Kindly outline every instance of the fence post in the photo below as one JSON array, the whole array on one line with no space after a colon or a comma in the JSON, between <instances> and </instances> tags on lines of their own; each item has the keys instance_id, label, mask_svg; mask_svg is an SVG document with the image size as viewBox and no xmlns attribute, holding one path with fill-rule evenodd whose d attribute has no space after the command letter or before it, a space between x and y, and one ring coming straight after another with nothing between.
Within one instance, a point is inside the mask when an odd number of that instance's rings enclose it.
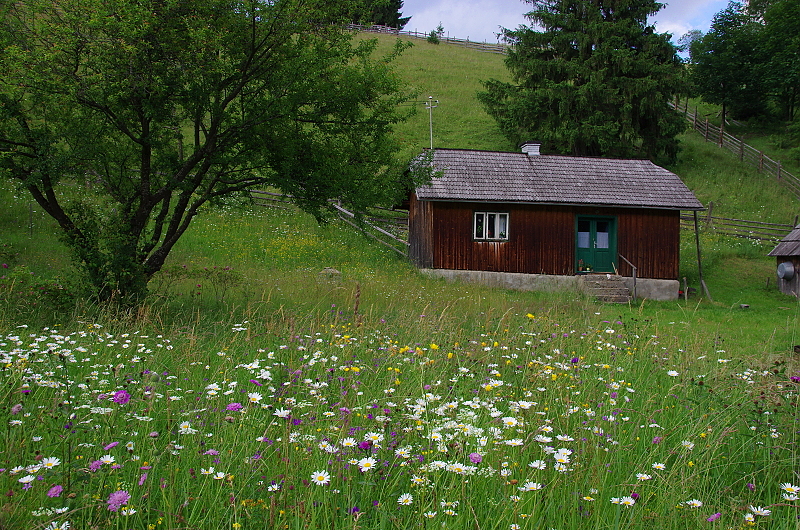
<instances>
[{"instance_id":1,"label":"fence post","mask_svg":"<svg viewBox=\"0 0 800 530\"><path fill-rule=\"evenodd\" d=\"M707 141L709 141L708 140L709 120L706 117L705 123L704 140Z\"/></svg>"},{"instance_id":2,"label":"fence post","mask_svg":"<svg viewBox=\"0 0 800 530\"><path fill-rule=\"evenodd\" d=\"M761 151L759 151L759 164L758 169L760 173L763 169L763 165L764 153Z\"/></svg>"},{"instance_id":3,"label":"fence post","mask_svg":"<svg viewBox=\"0 0 800 530\"><path fill-rule=\"evenodd\" d=\"M777 180L781 180L782 177L781 172L782 168L781 163L780 161L777 161Z\"/></svg>"},{"instance_id":4,"label":"fence post","mask_svg":"<svg viewBox=\"0 0 800 530\"><path fill-rule=\"evenodd\" d=\"M724 143L723 138L724 140L724 117L721 123L721 124L719 132L719 146L723 148Z\"/></svg>"},{"instance_id":5,"label":"fence post","mask_svg":"<svg viewBox=\"0 0 800 530\"><path fill-rule=\"evenodd\" d=\"M712 213L714 205L713 201L710 201L708 207L707 215L705 223L707 227L711 225L713 221L712 220Z\"/></svg>"},{"instance_id":6,"label":"fence post","mask_svg":"<svg viewBox=\"0 0 800 530\"><path fill-rule=\"evenodd\" d=\"M740 151L739 155L740 161L743 161L744 155L744 144L743 139L740 139Z\"/></svg>"},{"instance_id":7,"label":"fence post","mask_svg":"<svg viewBox=\"0 0 800 530\"><path fill-rule=\"evenodd\" d=\"M698 110L697 106L696 106L693 118L693 130L697 130L697 120Z\"/></svg>"}]
</instances>

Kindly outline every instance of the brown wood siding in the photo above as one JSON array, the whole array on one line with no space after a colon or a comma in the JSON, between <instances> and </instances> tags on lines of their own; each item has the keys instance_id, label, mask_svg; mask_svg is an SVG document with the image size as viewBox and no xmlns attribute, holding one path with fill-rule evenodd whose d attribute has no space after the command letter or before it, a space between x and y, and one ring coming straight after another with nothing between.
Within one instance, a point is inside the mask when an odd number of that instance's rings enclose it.
<instances>
[{"instance_id":1,"label":"brown wood siding","mask_svg":"<svg viewBox=\"0 0 800 530\"><path fill-rule=\"evenodd\" d=\"M411 225L412 257L416 263L429 263L432 268L568 275L575 274L575 223L577 215L614 216L617 221L617 251L637 266L639 278L678 279L679 225L679 211L504 204L462 203L415 201L413 197L410 220ZM472 237L473 211L509 212L509 240L504 242L474 241ZM420 242L414 243L416 231L421 230L423 217L432 236L420 234ZM631 276L631 268L623 262L618 266L621 274ZM425 254L426 245L430 245L430 254Z\"/></svg>"},{"instance_id":2,"label":"brown wood siding","mask_svg":"<svg viewBox=\"0 0 800 530\"><path fill-rule=\"evenodd\" d=\"M433 203L426 201L419 201L415 193L412 192L409 203L409 257L416 266L422 268L428 268L433 267L433 247L432 243L433 229Z\"/></svg>"},{"instance_id":3,"label":"brown wood siding","mask_svg":"<svg viewBox=\"0 0 800 530\"><path fill-rule=\"evenodd\" d=\"M679 211L663 210L647 210L617 209L614 214L617 218L617 252L632 262L637 268L637 276L644 278L667 279L679 279L680 222ZM618 266L620 274L624 276L632 276L631 267L620 258Z\"/></svg>"}]
</instances>

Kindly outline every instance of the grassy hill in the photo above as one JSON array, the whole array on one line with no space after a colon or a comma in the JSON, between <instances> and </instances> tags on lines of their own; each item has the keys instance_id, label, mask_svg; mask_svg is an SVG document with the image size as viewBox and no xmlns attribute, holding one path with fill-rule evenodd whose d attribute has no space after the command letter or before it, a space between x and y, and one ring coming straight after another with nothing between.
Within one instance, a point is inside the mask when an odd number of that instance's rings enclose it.
<instances>
[{"instance_id":1,"label":"grassy hill","mask_svg":"<svg viewBox=\"0 0 800 530\"><path fill-rule=\"evenodd\" d=\"M478 52L474 50L447 44L434 45L424 40L403 37L413 45L397 60L397 67L410 87L417 95L417 101L414 107L415 115L397 128L397 133L407 150L408 156L412 156L430 145L429 126L429 115L424 106L430 96L439 102L433 112L434 147L462 148L492 150L510 150L514 148L502 135L492 119L477 102L476 93L483 89L482 82L491 78L508 79L509 75L504 65L502 55ZM377 53L387 53L398 38L390 35L361 33L358 38L375 39L379 42Z\"/></svg>"}]
</instances>

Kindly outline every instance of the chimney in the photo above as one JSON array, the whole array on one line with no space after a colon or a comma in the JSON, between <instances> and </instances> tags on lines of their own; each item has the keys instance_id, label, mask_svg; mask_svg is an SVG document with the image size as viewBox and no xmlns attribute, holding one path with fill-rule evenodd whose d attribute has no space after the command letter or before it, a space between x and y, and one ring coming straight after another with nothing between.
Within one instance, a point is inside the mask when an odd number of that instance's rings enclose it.
<instances>
[{"instance_id":1,"label":"chimney","mask_svg":"<svg viewBox=\"0 0 800 530\"><path fill-rule=\"evenodd\" d=\"M540 156L540 143L530 142L526 142L521 146L522 152L530 156Z\"/></svg>"}]
</instances>

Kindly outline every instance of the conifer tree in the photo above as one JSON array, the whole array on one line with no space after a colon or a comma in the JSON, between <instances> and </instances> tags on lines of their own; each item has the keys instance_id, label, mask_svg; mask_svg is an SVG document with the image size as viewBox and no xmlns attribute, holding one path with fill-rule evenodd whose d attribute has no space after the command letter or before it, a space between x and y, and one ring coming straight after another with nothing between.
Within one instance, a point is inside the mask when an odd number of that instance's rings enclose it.
<instances>
[{"instance_id":1,"label":"conifer tree","mask_svg":"<svg viewBox=\"0 0 800 530\"><path fill-rule=\"evenodd\" d=\"M391 27L397 29L403 29L411 17L403 17L401 11L403 7L403 0L372 0L367 6L364 22Z\"/></svg>"},{"instance_id":2,"label":"conifer tree","mask_svg":"<svg viewBox=\"0 0 800 530\"><path fill-rule=\"evenodd\" d=\"M683 67L667 34L658 34L647 22L647 16L655 13L663 6L653 0L526 0L534 9L525 16L536 26L522 26L515 30L504 30L505 39L513 46L506 60L514 83L491 80L485 83L486 91L479 94L479 99L507 137L514 143L530 140L542 141L545 149L571 155L675 159L679 147L675 136L685 128L683 119L668 107L668 102L685 87Z\"/></svg>"}]
</instances>

